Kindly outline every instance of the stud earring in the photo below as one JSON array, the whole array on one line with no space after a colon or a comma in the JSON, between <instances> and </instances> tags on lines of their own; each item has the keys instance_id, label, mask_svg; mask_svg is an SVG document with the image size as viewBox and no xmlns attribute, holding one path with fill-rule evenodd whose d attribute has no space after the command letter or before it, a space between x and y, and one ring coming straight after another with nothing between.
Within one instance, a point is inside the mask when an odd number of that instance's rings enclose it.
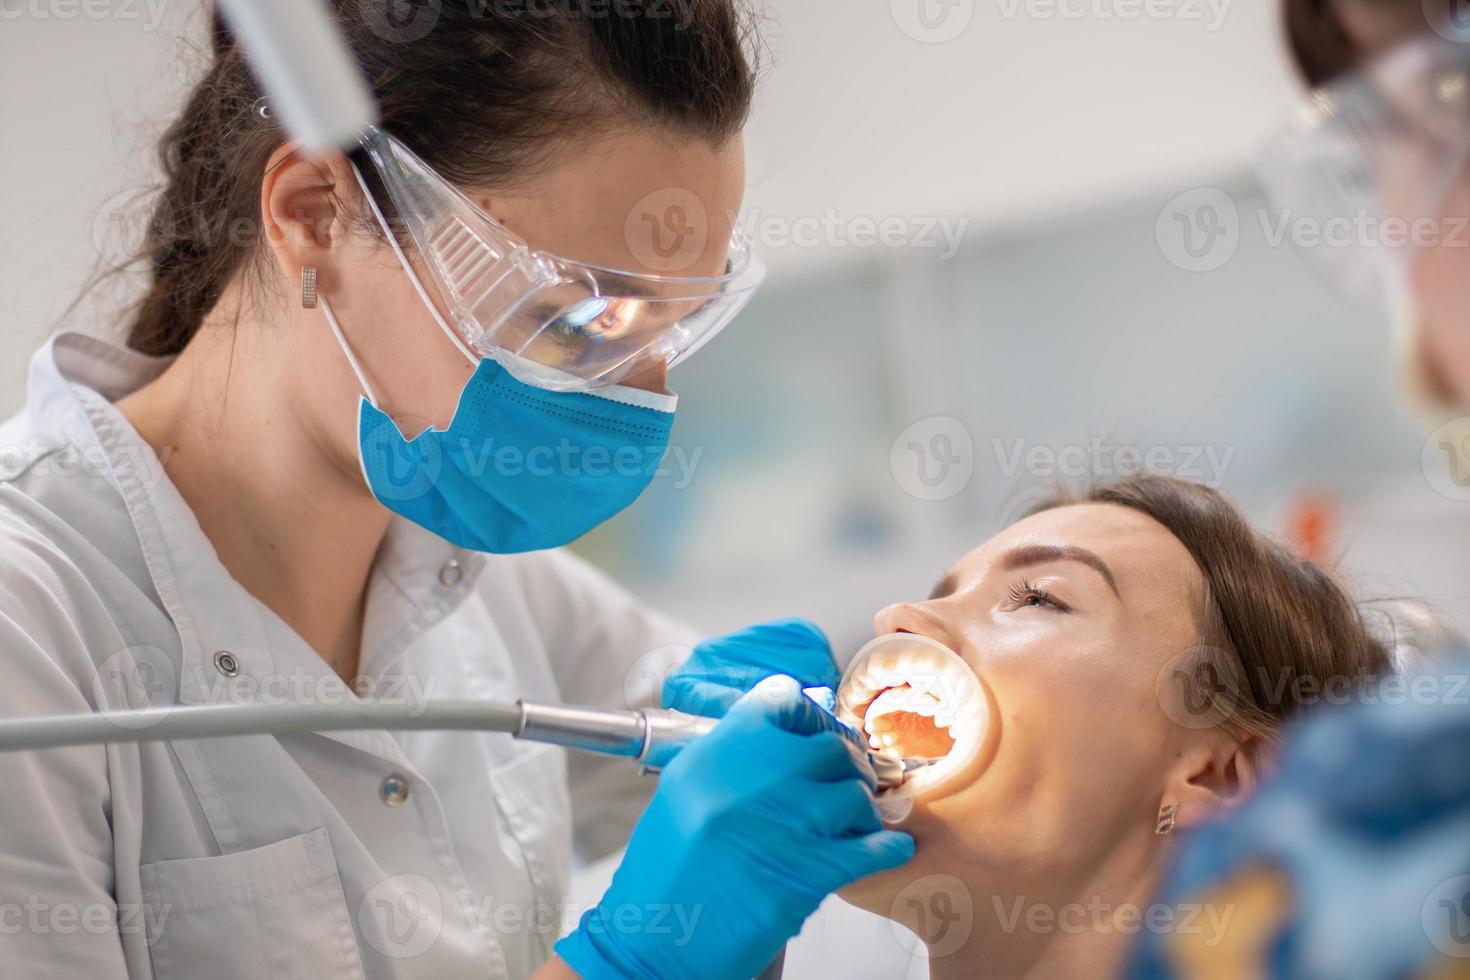
<instances>
[{"instance_id":1,"label":"stud earring","mask_svg":"<svg viewBox=\"0 0 1470 980\"><path fill-rule=\"evenodd\" d=\"M318 300L317 295L317 269L312 266L305 266L302 271L302 292L301 299L302 307L306 309L316 308Z\"/></svg>"},{"instance_id":2,"label":"stud earring","mask_svg":"<svg viewBox=\"0 0 1470 980\"><path fill-rule=\"evenodd\" d=\"M1163 836L1168 834L1175 828L1178 809L1178 804L1170 803L1160 808L1155 832L1157 836Z\"/></svg>"}]
</instances>

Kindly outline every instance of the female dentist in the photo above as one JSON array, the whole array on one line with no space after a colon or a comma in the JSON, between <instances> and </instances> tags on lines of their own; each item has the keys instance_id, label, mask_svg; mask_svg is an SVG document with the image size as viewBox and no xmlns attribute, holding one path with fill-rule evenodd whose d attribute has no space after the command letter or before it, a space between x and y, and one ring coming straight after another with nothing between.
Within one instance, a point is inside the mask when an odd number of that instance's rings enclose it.
<instances>
[{"instance_id":1,"label":"female dentist","mask_svg":"<svg viewBox=\"0 0 1470 980\"><path fill-rule=\"evenodd\" d=\"M1221 936L1194 929L1147 932L1129 976L1158 980L1201 976L1335 978L1464 977L1470 956L1470 660L1465 650L1442 650L1444 665L1365 692L1352 708L1330 708L1290 740L1275 779L1227 819L1198 833L1183 853L1165 897L1182 909L1226 910L1230 924ZM1315 218L1374 222L1379 235L1349 263L1334 255L1336 268L1350 271L1342 286L1360 296L1367 285L1394 307L1402 329L1405 374L1412 400L1437 429L1426 447L1426 465L1448 466L1461 487L1470 461L1470 93L1470 20L1462 0L1282 0L1292 49L1313 92L1293 128L1268 156L1264 176L1278 207Z\"/></svg>"},{"instance_id":2,"label":"female dentist","mask_svg":"<svg viewBox=\"0 0 1470 980\"><path fill-rule=\"evenodd\" d=\"M646 485L668 439L675 399L664 391L667 368L723 326L759 283L759 268L731 228L744 188L742 129L753 87L738 0L643 5L424 5L406 22L383 0L335 0L338 19L382 109L382 126L427 187L458 201L471 222L528 246L561 283L542 290L524 266L474 295L479 308L498 307L500 333L481 335L430 296L425 255L360 191L359 172L341 157L305 157L279 133L228 32L214 24L212 62L161 141L165 183L148 226L149 287L120 347L74 333L57 336L32 362L26 410L0 429L0 716L13 717L184 704L449 697L623 705L631 669L660 669L688 635L558 548L629 505ZM31 977L752 977L830 891L909 858L912 840L880 828L869 775L797 685L837 679L826 642L812 626L784 621L704 644L663 689L666 705L728 715L666 770L652 798L631 768L579 758L568 772L561 753L490 735L364 732L107 745L0 755L0 959L7 975ZM565 906L571 839L590 857L618 848L639 820L609 892L553 950ZM615 281L625 292L594 303L578 283ZM453 261L455 226L431 230Z\"/></svg>"}]
</instances>

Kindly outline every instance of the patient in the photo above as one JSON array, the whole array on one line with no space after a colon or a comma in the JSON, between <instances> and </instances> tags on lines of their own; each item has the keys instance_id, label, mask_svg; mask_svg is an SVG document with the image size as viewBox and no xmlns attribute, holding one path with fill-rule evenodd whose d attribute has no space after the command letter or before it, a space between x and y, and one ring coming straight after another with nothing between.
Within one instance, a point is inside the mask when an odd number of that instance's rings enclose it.
<instances>
[{"instance_id":1,"label":"patient","mask_svg":"<svg viewBox=\"0 0 1470 980\"><path fill-rule=\"evenodd\" d=\"M1149 905L1175 836L1245 796L1267 771L1283 724L1305 706L1350 696L1358 684L1391 673L1389 644L1368 627L1353 601L1327 573L1262 537L1216 490L1164 477L1138 475L1075 500L1054 501L964 556L925 601L893 605L876 616L877 633L910 632L941 641L981 677L992 720L945 777L915 784L913 810L901 824L919 843L910 865L860 882L842 894L848 901L908 926L929 945L931 977L1101 978L1118 973L1133 939L1145 929L1226 930L1234 909L1173 910ZM867 721L875 740L901 755L933 754L936 731L928 718L887 715ZM844 692L857 719L880 694L849 682Z\"/></svg>"}]
</instances>

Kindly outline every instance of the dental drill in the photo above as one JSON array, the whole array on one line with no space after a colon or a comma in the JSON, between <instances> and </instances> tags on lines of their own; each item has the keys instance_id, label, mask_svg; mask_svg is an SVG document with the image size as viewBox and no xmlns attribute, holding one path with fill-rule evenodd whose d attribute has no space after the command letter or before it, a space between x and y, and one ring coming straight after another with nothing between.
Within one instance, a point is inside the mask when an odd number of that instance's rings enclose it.
<instances>
[{"instance_id":1,"label":"dental drill","mask_svg":"<svg viewBox=\"0 0 1470 980\"><path fill-rule=\"evenodd\" d=\"M421 730L503 732L521 740L556 745L573 750L634 760L648 773L660 772L683 748L712 731L719 720L663 709L626 710L541 704L522 700L511 703L473 700L446 700L417 704L348 703L327 705L250 705L188 706L0 720L0 751L18 751L104 743L353 730ZM928 765L930 760L901 760L882 753L868 753L879 791L900 787L912 773Z\"/></svg>"}]
</instances>

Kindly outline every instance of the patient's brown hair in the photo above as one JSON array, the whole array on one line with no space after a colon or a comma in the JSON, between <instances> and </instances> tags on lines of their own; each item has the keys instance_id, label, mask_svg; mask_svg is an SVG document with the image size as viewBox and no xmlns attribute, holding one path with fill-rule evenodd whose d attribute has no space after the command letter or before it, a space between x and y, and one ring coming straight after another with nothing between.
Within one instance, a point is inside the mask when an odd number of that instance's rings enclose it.
<instances>
[{"instance_id":1,"label":"patient's brown hair","mask_svg":"<svg viewBox=\"0 0 1470 980\"><path fill-rule=\"evenodd\" d=\"M1274 743L1285 723L1303 708L1336 691L1350 696L1361 683L1392 673L1392 650L1389 640L1372 629L1352 596L1327 570L1300 557L1256 529L1222 493L1205 485L1159 475L1140 474L1078 494L1058 496L1037 510L1082 503L1112 504L1140 512L1162 525L1182 543L1202 573L1205 585L1196 610L1200 631L1195 666L1209 663L1218 722L1243 745Z\"/></svg>"}]
</instances>

